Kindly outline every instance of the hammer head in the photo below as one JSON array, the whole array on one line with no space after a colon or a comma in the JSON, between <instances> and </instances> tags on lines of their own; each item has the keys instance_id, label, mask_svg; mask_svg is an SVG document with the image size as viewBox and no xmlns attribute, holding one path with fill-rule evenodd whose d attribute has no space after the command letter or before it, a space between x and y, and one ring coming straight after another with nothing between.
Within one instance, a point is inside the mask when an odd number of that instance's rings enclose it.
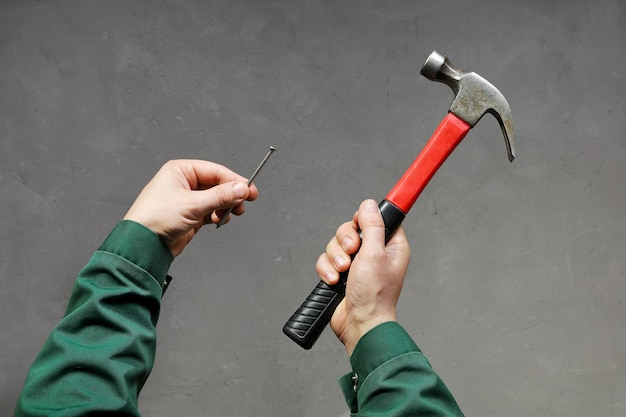
<instances>
[{"instance_id":1,"label":"hammer head","mask_svg":"<svg viewBox=\"0 0 626 417\"><path fill-rule=\"evenodd\" d=\"M442 82L450 86L455 94L455 98L450 107L450 111L473 127L482 117L486 113L491 113L497 120L503 132L509 160L514 160L514 138L511 112L509 104L500 91L484 78L474 72L464 72L454 67L446 57L434 50L421 69L421 74L431 80Z\"/></svg>"}]
</instances>

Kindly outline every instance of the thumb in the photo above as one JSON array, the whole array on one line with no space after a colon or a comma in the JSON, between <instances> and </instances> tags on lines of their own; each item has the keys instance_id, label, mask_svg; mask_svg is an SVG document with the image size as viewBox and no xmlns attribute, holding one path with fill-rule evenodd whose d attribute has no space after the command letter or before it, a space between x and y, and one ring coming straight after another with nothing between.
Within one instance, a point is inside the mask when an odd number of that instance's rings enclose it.
<instances>
[{"instance_id":1,"label":"thumb","mask_svg":"<svg viewBox=\"0 0 626 417\"><path fill-rule=\"evenodd\" d=\"M209 189L197 191L198 202L203 212L208 213L214 211L234 207L245 201L249 194L250 190L247 184L242 182L230 182L214 186Z\"/></svg>"},{"instance_id":2,"label":"thumb","mask_svg":"<svg viewBox=\"0 0 626 417\"><path fill-rule=\"evenodd\" d=\"M385 245L385 225L377 203L373 200L365 200L361 205L358 212L358 225L361 230L362 240L361 251L377 250L384 249Z\"/></svg>"}]
</instances>

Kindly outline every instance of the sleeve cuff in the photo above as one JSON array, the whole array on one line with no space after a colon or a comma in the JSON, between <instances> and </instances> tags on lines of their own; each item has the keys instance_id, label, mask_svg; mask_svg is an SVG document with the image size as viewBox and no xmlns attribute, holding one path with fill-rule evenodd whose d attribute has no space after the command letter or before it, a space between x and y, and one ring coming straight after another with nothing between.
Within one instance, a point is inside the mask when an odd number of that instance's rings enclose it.
<instances>
[{"instance_id":1,"label":"sleeve cuff","mask_svg":"<svg viewBox=\"0 0 626 417\"><path fill-rule=\"evenodd\" d=\"M339 383L351 409L356 405L356 398L355 394L370 373L386 362L394 358L410 352L421 352L407 332L396 322L386 322L378 326L371 330L362 337L357 344L350 358L350 360L353 372L345 375L339 378Z\"/></svg>"},{"instance_id":2,"label":"sleeve cuff","mask_svg":"<svg viewBox=\"0 0 626 417\"><path fill-rule=\"evenodd\" d=\"M387 361L403 354L420 350L405 330L396 322L388 322L380 325L371 330L362 337L357 344L351 356L350 360L353 370L358 376L359 380L363 380L375 369Z\"/></svg>"},{"instance_id":3,"label":"sleeve cuff","mask_svg":"<svg viewBox=\"0 0 626 417\"><path fill-rule=\"evenodd\" d=\"M170 250L155 232L136 222L128 220L123 220L113 229L98 250L116 254L126 259L149 273L155 279L162 289L165 288L167 272L174 258Z\"/></svg>"}]
</instances>

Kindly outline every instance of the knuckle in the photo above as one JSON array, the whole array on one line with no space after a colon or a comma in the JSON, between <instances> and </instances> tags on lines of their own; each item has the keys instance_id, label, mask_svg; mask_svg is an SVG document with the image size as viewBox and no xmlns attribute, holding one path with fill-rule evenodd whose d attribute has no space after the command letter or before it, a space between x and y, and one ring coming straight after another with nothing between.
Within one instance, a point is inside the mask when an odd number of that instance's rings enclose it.
<instances>
[{"instance_id":1,"label":"knuckle","mask_svg":"<svg viewBox=\"0 0 626 417\"><path fill-rule=\"evenodd\" d=\"M326 253L331 256L337 253L337 246L338 246L336 237L333 237L328 243L326 246Z\"/></svg>"},{"instance_id":2,"label":"knuckle","mask_svg":"<svg viewBox=\"0 0 626 417\"><path fill-rule=\"evenodd\" d=\"M223 187L217 187L216 189L216 193L217 203L219 207L224 207L229 201L228 195L227 194Z\"/></svg>"}]
</instances>

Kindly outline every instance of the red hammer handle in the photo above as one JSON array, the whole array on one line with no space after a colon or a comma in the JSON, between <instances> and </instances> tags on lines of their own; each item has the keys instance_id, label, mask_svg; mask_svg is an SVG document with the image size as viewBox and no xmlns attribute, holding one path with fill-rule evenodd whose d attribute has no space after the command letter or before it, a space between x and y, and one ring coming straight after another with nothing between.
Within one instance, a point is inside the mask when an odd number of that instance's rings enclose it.
<instances>
[{"instance_id":1,"label":"red hammer handle","mask_svg":"<svg viewBox=\"0 0 626 417\"><path fill-rule=\"evenodd\" d=\"M448 113L412 164L388 194L385 199L407 214L419 196L436 172L447 158L466 135L471 128L469 124L452 113Z\"/></svg>"},{"instance_id":2,"label":"red hammer handle","mask_svg":"<svg viewBox=\"0 0 626 417\"><path fill-rule=\"evenodd\" d=\"M387 242L402 222L405 216L429 181L445 160L469 131L471 126L453 114L449 112L413 163L379 206L385 225ZM320 281L316 287L286 323L283 328L283 332L296 343L306 349L310 349L315 343L330 320L336 308L344 297L348 270L340 275L340 279L338 283L332 286L327 285L324 281Z\"/></svg>"}]
</instances>

